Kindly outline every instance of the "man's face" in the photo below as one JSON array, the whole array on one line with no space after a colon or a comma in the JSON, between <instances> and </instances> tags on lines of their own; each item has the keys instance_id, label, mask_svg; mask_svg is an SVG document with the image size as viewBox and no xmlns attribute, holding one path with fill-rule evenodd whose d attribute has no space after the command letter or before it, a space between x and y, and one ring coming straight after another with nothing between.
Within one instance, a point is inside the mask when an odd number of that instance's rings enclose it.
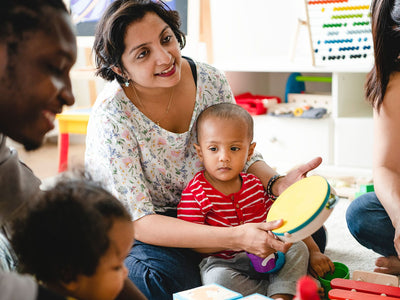
<instances>
[{"instance_id":1,"label":"man's face","mask_svg":"<svg viewBox=\"0 0 400 300\"><path fill-rule=\"evenodd\" d=\"M54 127L55 114L60 113L64 105L71 105L75 102L72 93L69 72L76 59L76 40L68 14L47 7L46 15L50 26L46 29L39 29L31 32L25 33L22 40L18 42L16 49L7 48L8 40L5 44L0 41L0 132L23 144L27 150L36 149L41 145L45 134Z\"/></svg>"}]
</instances>

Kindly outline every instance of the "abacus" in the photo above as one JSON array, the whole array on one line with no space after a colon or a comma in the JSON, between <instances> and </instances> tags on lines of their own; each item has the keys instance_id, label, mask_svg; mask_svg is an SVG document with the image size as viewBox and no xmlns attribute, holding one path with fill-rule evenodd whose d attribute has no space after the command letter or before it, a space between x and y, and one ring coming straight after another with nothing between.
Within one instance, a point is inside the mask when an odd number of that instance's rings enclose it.
<instances>
[{"instance_id":1,"label":"abacus","mask_svg":"<svg viewBox=\"0 0 400 300\"><path fill-rule=\"evenodd\" d=\"M373 56L373 43L371 31L370 0L306 0L307 23L311 36L313 60L314 65L328 65L346 63L351 63L355 64L364 63L370 63Z\"/></svg>"}]
</instances>

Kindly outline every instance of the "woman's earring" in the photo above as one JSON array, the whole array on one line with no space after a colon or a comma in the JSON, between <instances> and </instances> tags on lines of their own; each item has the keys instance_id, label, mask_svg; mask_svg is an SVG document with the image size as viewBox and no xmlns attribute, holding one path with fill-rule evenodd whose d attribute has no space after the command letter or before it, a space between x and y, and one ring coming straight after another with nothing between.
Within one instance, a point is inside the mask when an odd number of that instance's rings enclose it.
<instances>
[{"instance_id":1,"label":"woman's earring","mask_svg":"<svg viewBox=\"0 0 400 300\"><path fill-rule=\"evenodd\" d=\"M127 80L126 80L124 84L126 86L124 87L129 87L130 81L129 83L129 79Z\"/></svg>"}]
</instances>

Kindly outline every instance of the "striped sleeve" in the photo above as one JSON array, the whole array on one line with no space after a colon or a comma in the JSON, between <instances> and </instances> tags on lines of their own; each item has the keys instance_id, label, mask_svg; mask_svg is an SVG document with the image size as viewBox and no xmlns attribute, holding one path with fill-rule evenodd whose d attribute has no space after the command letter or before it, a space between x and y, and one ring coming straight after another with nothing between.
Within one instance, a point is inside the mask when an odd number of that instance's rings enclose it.
<instances>
[{"instance_id":1,"label":"striped sleeve","mask_svg":"<svg viewBox=\"0 0 400 300\"><path fill-rule=\"evenodd\" d=\"M196 198L195 195L196 191L201 187L196 183L195 177L182 192L181 199L177 209L177 217L180 219L200 224L205 224L205 217L202 210L201 205Z\"/></svg>"}]
</instances>

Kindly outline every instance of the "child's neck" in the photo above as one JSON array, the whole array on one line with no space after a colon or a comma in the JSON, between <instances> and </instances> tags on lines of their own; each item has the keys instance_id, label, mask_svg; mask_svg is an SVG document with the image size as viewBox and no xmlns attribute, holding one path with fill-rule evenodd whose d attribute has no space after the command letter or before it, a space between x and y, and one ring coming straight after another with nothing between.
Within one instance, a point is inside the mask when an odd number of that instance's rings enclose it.
<instances>
[{"instance_id":1,"label":"child's neck","mask_svg":"<svg viewBox=\"0 0 400 300\"><path fill-rule=\"evenodd\" d=\"M239 175L233 179L228 181L224 181L218 180L210 176L207 171L206 172L205 170L204 175L206 179L214 188L220 192L225 195L228 195L239 192L242 186L242 179L240 175Z\"/></svg>"},{"instance_id":2,"label":"child's neck","mask_svg":"<svg viewBox=\"0 0 400 300\"><path fill-rule=\"evenodd\" d=\"M60 295L63 295L68 300L76 300L79 299L72 296L71 295L72 293L62 285L57 283L46 283L46 284L42 282L41 284L50 290L51 290L55 292Z\"/></svg>"}]
</instances>

